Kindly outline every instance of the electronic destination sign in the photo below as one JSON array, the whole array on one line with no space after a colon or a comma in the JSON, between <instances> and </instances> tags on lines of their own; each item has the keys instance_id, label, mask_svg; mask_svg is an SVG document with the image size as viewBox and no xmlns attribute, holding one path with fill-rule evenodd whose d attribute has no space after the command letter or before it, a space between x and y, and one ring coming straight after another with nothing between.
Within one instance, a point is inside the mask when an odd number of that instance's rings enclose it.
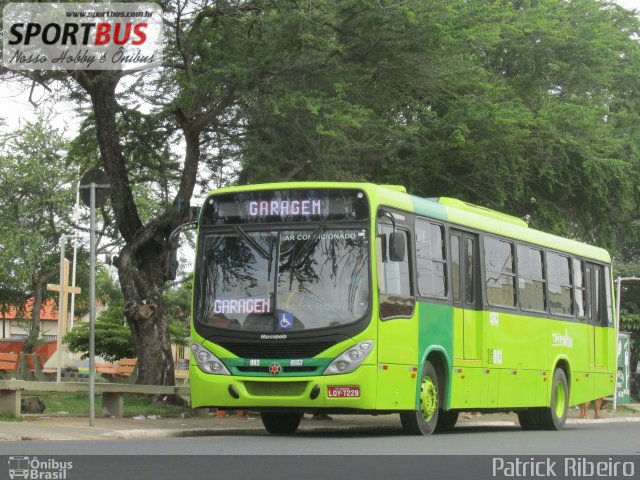
<instances>
[{"instance_id":1,"label":"electronic destination sign","mask_svg":"<svg viewBox=\"0 0 640 480\"><path fill-rule=\"evenodd\" d=\"M360 190L330 189L293 189L291 190L267 190L213 195L206 200L200 219L200 224L204 226L211 225L300 222L357 221L369 219L369 208L365 193Z\"/></svg>"}]
</instances>

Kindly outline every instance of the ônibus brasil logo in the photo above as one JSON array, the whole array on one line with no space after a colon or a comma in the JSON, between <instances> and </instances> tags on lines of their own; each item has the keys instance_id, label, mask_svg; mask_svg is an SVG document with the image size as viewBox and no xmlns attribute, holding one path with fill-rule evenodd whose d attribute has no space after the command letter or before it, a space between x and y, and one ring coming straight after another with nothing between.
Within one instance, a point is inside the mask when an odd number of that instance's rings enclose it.
<instances>
[{"instance_id":1,"label":"\u00f4nibus brasil logo","mask_svg":"<svg viewBox=\"0 0 640 480\"><path fill-rule=\"evenodd\" d=\"M71 461L62 461L51 458L41 459L43 458L24 456L9 456L8 460L9 478L11 480L19 478L30 480L68 480L68 470L74 469Z\"/></svg>"},{"instance_id":2,"label":"\u00f4nibus brasil logo","mask_svg":"<svg viewBox=\"0 0 640 480\"><path fill-rule=\"evenodd\" d=\"M137 70L150 68L160 65L162 61L162 12L159 5L147 3L116 3L104 4L82 3L8 3L3 10L3 62L6 68L17 70Z\"/></svg>"}]
</instances>

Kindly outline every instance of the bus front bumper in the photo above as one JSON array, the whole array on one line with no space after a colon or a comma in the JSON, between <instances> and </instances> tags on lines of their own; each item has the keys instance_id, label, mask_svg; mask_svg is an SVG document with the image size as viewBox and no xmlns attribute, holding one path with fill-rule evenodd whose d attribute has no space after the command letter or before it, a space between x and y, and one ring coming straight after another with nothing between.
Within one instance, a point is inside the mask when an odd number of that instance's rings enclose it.
<instances>
[{"instance_id":1,"label":"bus front bumper","mask_svg":"<svg viewBox=\"0 0 640 480\"><path fill-rule=\"evenodd\" d=\"M375 410L376 399L377 371L375 365L362 365L355 371L347 374L339 375L300 377L248 377L206 374L195 365L190 370L191 402L193 408L204 407L230 409L252 408L257 410L264 409L290 409L313 410L319 409L340 410Z\"/></svg>"}]
</instances>

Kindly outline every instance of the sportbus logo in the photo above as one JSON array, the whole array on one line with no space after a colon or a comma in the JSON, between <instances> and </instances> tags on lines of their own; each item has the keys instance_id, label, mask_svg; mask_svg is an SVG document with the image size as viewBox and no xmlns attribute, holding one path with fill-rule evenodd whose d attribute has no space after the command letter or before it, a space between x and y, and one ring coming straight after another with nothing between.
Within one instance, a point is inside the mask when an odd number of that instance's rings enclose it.
<instances>
[{"instance_id":1,"label":"sportbus logo","mask_svg":"<svg viewBox=\"0 0 640 480\"><path fill-rule=\"evenodd\" d=\"M8 3L3 10L3 63L7 68L17 70L137 70L150 68L161 65L162 60L162 12L159 5L148 3L117 3L101 4L85 3Z\"/></svg>"}]
</instances>

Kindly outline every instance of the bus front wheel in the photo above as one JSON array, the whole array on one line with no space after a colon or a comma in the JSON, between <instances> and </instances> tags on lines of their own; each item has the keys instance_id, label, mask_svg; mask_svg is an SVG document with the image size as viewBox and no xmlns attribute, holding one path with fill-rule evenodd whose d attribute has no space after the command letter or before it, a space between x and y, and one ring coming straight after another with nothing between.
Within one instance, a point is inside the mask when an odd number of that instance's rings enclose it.
<instances>
[{"instance_id":1,"label":"bus front wheel","mask_svg":"<svg viewBox=\"0 0 640 480\"><path fill-rule=\"evenodd\" d=\"M262 412L261 417L264 427L270 434L277 435L290 435L296 432L299 426L303 414L296 413Z\"/></svg>"},{"instance_id":2,"label":"bus front wheel","mask_svg":"<svg viewBox=\"0 0 640 480\"><path fill-rule=\"evenodd\" d=\"M427 362L424 367L418 393L417 408L415 411L400 412L400 417L403 430L407 433L413 435L430 435L435 431L438 421L440 389L437 376L436 371L431 362Z\"/></svg>"},{"instance_id":3,"label":"bus front wheel","mask_svg":"<svg viewBox=\"0 0 640 480\"><path fill-rule=\"evenodd\" d=\"M564 370L557 368L554 373L551 389L551 393L550 406L540 410L540 414L538 418L539 424L542 429L549 430L559 430L564 426L567 417L569 400L569 390L567 378Z\"/></svg>"}]
</instances>

